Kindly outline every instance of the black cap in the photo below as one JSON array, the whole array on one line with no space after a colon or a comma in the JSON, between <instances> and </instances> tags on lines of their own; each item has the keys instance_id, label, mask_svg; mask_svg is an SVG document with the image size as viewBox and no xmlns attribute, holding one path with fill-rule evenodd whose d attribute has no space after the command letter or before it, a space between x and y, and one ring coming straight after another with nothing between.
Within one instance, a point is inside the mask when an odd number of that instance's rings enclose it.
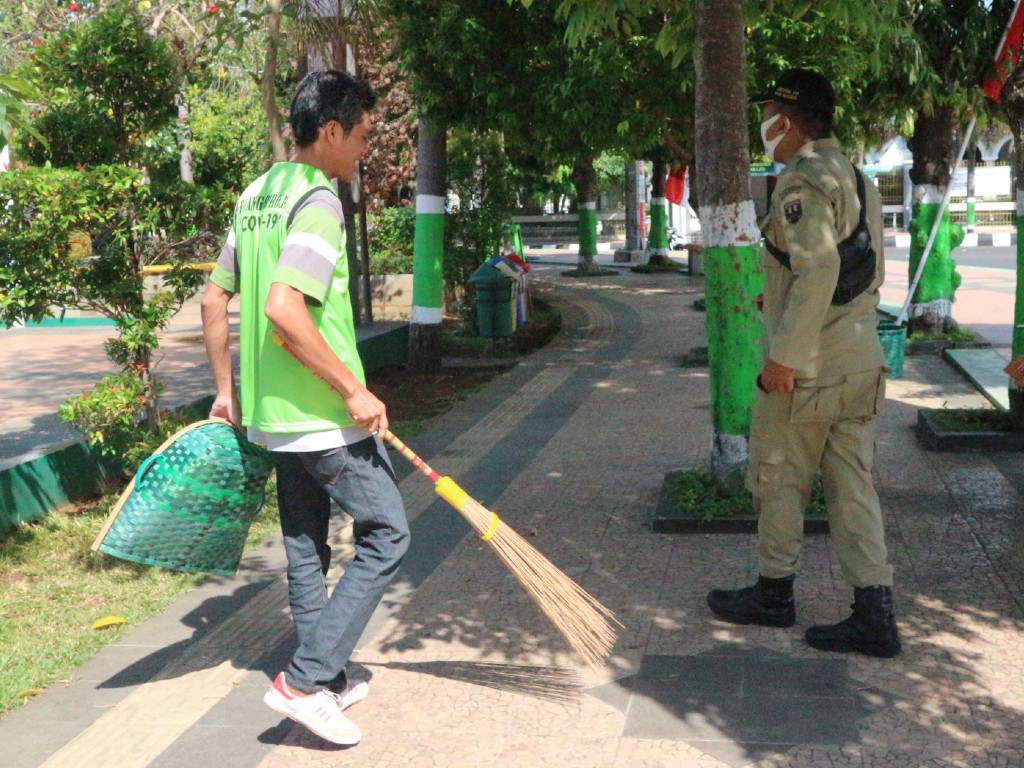
<instances>
[{"instance_id":1,"label":"black cap","mask_svg":"<svg viewBox=\"0 0 1024 768\"><path fill-rule=\"evenodd\" d=\"M806 110L833 114L835 109L835 93L829 80L819 73L805 69L789 69L782 73L766 95L755 98L754 103L762 103L773 101L793 105Z\"/></svg>"}]
</instances>

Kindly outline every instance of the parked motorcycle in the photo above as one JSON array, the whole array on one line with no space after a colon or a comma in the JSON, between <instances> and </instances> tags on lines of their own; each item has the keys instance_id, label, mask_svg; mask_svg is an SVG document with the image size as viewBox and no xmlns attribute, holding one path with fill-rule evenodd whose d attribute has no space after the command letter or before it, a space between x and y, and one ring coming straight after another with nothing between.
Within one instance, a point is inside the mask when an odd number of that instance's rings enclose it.
<instances>
[{"instance_id":1,"label":"parked motorcycle","mask_svg":"<svg viewBox=\"0 0 1024 768\"><path fill-rule=\"evenodd\" d=\"M668 236L670 250L683 250L686 245L686 241L681 233L679 233L672 225L665 228Z\"/></svg>"}]
</instances>

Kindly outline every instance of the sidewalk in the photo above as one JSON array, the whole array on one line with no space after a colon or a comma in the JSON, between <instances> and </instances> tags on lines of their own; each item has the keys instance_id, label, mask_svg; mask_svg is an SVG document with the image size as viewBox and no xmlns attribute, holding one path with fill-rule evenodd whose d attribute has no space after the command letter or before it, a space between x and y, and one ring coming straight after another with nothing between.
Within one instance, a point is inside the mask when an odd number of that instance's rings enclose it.
<instances>
[{"instance_id":1,"label":"sidewalk","mask_svg":"<svg viewBox=\"0 0 1024 768\"><path fill-rule=\"evenodd\" d=\"M798 624L792 629L737 627L713 620L703 600L711 587L743 585L756 576L751 535L655 535L648 526L665 473L706 461L711 439L707 368L680 367L680 356L703 343L704 315L692 309L704 281L679 274L641 275L622 269L614 276L572 280L561 275L564 252L534 263L534 288L563 312L563 331L553 342L436 421L411 443L415 451L489 507L609 607L625 625L608 666L597 672L579 668L512 577L422 477L394 457L414 534L409 559L365 633L351 671L372 678L370 698L349 712L365 734L362 744L346 750L323 742L262 706L262 694L293 646L279 539L247 557L237 578L214 578L109 647L73 675L0 721L7 768L35 766L197 768L322 766L476 768L675 768L679 766L1024 766L1024 525L1019 454L942 454L922 451L913 430L918 407L982 406L984 399L936 356L907 358L904 379L890 381L887 409L879 421L876 479L886 515L904 652L893 661L815 652L801 641L806 626L845 617L852 595L824 536L808 536L798 591ZM338 546L344 559L346 530L338 530Z\"/></svg>"},{"instance_id":2,"label":"sidewalk","mask_svg":"<svg viewBox=\"0 0 1024 768\"><path fill-rule=\"evenodd\" d=\"M65 441L81 439L81 434L57 418L57 410L64 401L82 391L90 389L103 377L116 372L117 368L105 355L104 341L117 335L110 325L79 325L69 322L63 325L0 330L0 470L19 459L22 454ZM201 340L202 330L198 297L184 306L161 336L161 346L157 354L156 371L167 383L167 393L163 404L168 407L186 404L213 392L213 380L205 364L205 352Z\"/></svg>"}]
</instances>

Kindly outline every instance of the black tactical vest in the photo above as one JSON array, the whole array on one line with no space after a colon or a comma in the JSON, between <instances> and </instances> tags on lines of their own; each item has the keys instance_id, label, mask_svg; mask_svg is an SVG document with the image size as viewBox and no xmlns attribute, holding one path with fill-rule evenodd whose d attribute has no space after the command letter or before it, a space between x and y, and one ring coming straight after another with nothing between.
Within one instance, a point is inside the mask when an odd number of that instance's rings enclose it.
<instances>
[{"instance_id":1,"label":"black tactical vest","mask_svg":"<svg viewBox=\"0 0 1024 768\"><path fill-rule=\"evenodd\" d=\"M863 174L854 168L857 181L857 192L860 205L860 215L858 225L850 235L837 245L840 258L840 270L836 288L831 303L835 305L845 305L865 291L870 285L876 276L876 254L872 247L870 233L866 219L866 196ZM782 266L792 271L790 254L776 246L765 236L765 244L768 251Z\"/></svg>"}]
</instances>

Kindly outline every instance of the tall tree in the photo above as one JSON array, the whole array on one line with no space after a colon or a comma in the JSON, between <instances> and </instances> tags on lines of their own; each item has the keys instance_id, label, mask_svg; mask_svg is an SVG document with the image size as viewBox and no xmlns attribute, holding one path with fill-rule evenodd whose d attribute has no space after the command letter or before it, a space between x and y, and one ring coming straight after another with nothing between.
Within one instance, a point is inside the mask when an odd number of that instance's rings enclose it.
<instances>
[{"instance_id":1,"label":"tall tree","mask_svg":"<svg viewBox=\"0 0 1024 768\"><path fill-rule=\"evenodd\" d=\"M629 44L595 43L577 49L566 44L563 26L555 19L556 0L538 0L528 6L484 0L396 0L389 5L415 100L423 113L452 126L501 132L511 158L528 158L524 164L539 165L551 170L564 165L573 169L572 179L583 185L577 188L577 209L582 212L580 230L580 270L587 273L596 269L596 217L590 212L595 199L591 164L603 150L621 150L636 157L657 142L656 126L650 120L637 84L653 78L638 77Z\"/></svg>"},{"instance_id":2,"label":"tall tree","mask_svg":"<svg viewBox=\"0 0 1024 768\"><path fill-rule=\"evenodd\" d=\"M652 183L650 217L651 221L648 245L648 263L656 265L667 265L671 263L668 257L669 251L669 245L667 232L668 220L667 201L665 195L665 188L669 165L663 154L659 153L652 163Z\"/></svg>"},{"instance_id":3,"label":"tall tree","mask_svg":"<svg viewBox=\"0 0 1024 768\"><path fill-rule=\"evenodd\" d=\"M1014 173L1017 216L1017 283L1012 342L1012 354L1015 359L1024 354L1024 65L1019 65L1005 87L1000 101L1014 137ZM1011 416L1015 429L1024 431L1024 390L1011 378L1009 385L1009 400Z\"/></svg>"},{"instance_id":4,"label":"tall tree","mask_svg":"<svg viewBox=\"0 0 1024 768\"><path fill-rule=\"evenodd\" d=\"M1021 54L1021 29L1024 19L1015 17L1012 21L1016 22L1015 29L1008 29L997 65L1000 69L1010 68L1010 72L997 72L989 78L997 83L993 89L990 81L984 84L990 95L998 97L998 103L1011 129L1014 143L1013 163L1016 196L1017 252L1017 278L1012 343L1012 354L1014 361L1024 355L1024 58ZM1011 421L1015 430L1024 431L1024 390L1014 378L1010 378L1008 391ZM1017 16L1024 16L1024 10L1019 10ZM1005 83L1001 87L997 84L1004 79Z\"/></svg>"},{"instance_id":5,"label":"tall tree","mask_svg":"<svg viewBox=\"0 0 1024 768\"><path fill-rule=\"evenodd\" d=\"M759 44L750 47L758 63L754 78L763 88L786 66L838 62L835 51L849 45L849 35L872 41L866 56L852 54L841 59L845 80L854 83L868 70L880 68L883 58L877 43L899 31L894 19L900 4L886 0L823 0L818 4L782 0L767 4L726 0L562 0L559 13L568 20L568 38L574 42L594 36L634 35L653 20L659 29L651 35L659 52L677 68L692 56L696 61L696 185L698 211L707 248L707 324L713 417L715 432L711 465L715 475L724 480L746 462L746 445L757 365L759 325L753 302L761 287L754 246L759 240L749 188L749 136L754 127L746 110L745 30L763 30ZM835 36L828 45L773 44L773 40L814 30L820 40L827 28ZM676 154L685 157L685 143ZM673 145L671 134L664 143Z\"/></svg>"},{"instance_id":6,"label":"tall tree","mask_svg":"<svg viewBox=\"0 0 1024 768\"><path fill-rule=\"evenodd\" d=\"M446 135L444 126L421 117L418 135L415 242L414 240L414 273L413 310L410 328L409 365L414 370L439 371L441 363L440 346L444 304L444 281L443 274L445 207L447 174L446 157Z\"/></svg>"},{"instance_id":7,"label":"tall tree","mask_svg":"<svg viewBox=\"0 0 1024 768\"><path fill-rule=\"evenodd\" d=\"M760 236L749 188L749 156L744 27L740 0L698 0L696 8L696 148L702 229L704 233L708 346L711 378L714 437L711 465L712 473L722 481L745 467L755 380L760 364L758 349L761 329L755 300L764 287L758 264Z\"/></svg>"},{"instance_id":8,"label":"tall tree","mask_svg":"<svg viewBox=\"0 0 1024 768\"><path fill-rule=\"evenodd\" d=\"M918 87L908 90L915 115L913 135L908 143L914 158L910 173L913 188L912 244L910 258L910 277L915 277L936 218L942 216L929 256L909 308L908 329L942 333L957 327L951 311L955 293L962 280L951 254L963 239L963 228L950 222L948 211L939 211L951 179L956 152L954 136L965 123L970 114L984 108L982 92L977 87L990 62L998 39L993 17L982 0L925 0L912 24L926 63Z\"/></svg>"},{"instance_id":9,"label":"tall tree","mask_svg":"<svg viewBox=\"0 0 1024 768\"><path fill-rule=\"evenodd\" d=\"M182 86L176 96L177 118L175 134L179 150L179 172L182 182L194 183L191 143L190 112L188 88L192 81L193 69L202 68L230 23L239 23L237 18L227 24L221 23L222 11L220 7L209 2L197 3L186 0L165 0L155 5L142 5L148 10L149 34L154 37L164 37L170 40L170 48L175 54Z\"/></svg>"}]
</instances>

